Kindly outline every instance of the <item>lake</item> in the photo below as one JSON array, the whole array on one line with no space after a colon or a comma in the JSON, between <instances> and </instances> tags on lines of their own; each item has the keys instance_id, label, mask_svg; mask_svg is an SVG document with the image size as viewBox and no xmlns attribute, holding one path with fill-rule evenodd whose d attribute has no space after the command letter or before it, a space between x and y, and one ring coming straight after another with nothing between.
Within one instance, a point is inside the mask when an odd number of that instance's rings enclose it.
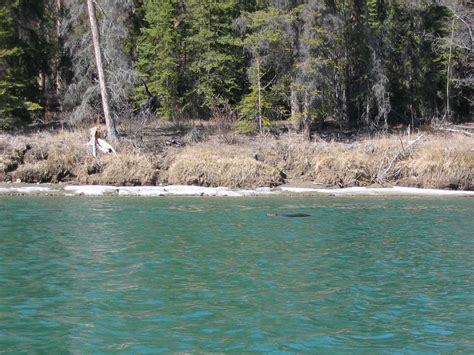
<instances>
[{"instance_id":1,"label":"lake","mask_svg":"<svg viewBox=\"0 0 474 355\"><path fill-rule=\"evenodd\" d=\"M369 197L315 197L206 198L52 197L0 197L0 352L81 353L125 352L131 353L184 352L403 352L474 352L474 198ZM306 218L267 217L266 212L311 214Z\"/></svg>"}]
</instances>

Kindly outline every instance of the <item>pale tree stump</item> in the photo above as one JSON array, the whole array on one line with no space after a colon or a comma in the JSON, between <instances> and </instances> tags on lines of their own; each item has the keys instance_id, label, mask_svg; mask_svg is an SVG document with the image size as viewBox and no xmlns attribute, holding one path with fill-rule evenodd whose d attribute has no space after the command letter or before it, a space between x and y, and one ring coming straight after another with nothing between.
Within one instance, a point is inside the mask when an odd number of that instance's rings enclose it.
<instances>
[{"instance_id":1,"label":"pale tree stump","mask_svg":"<svg viewBox=\"0 0 474 355\"><path fill-rule=\"evenodd\" d=\"M117 154L114 148L107 142L103 139L99 137L101 137L101 132L99 127L96 126L92 128L91 127L90 132L91 139L90 143L92 146L92 152L94 157L97 157L97 150L101 151L102 153L107 154L113 153L114 155L118 155Z\"/></svg>"}]
</instances>

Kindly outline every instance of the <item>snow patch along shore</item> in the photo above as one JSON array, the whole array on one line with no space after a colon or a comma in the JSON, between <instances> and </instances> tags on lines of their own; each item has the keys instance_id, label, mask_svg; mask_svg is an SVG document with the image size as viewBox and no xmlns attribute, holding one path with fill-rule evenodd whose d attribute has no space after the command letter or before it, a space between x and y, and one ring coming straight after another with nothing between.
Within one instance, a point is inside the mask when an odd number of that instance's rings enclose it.
<instances>
[{"instance_id":1,"label":"snow patch along shore","mask_svg":"<svg viewBox=\"0 0 474 355\"><path fill-rule=\"evenodd\" d=\"M207 187L180 185L160 186L149 186L121 187L97 185L80 185L56 186L22 186L16 187L12 186L0 187L0 195L11 194L33 194L40 195L45 194L75 196L79 195L92 196L139 196L148 197L171 196L217 196L238 197L268 195L278 195L283 193L298 194L308 194L312 195L321 194L340 196L349 196L354 195L405 196L409 195L416 196L470 196L474 197L474 191L439 190L402 187L378 188L355 187L338 189L309 188L287 187L283 186L278 188L272 189L266 187L249 190L241 189L232 189L224 187Z\"/></svg>"},{"instance_id":2,"label":"snow patch along shore","mask_svg":"<svg viewBox=\"0 0 474 355\"><path fill-rule=\"evenodd\" d=\"M336 189L327 189L305 188L281 187L281 192L298 193L313 193L337 195L410 195L443 196L474 196L474 191L443 190L431 189L426 189L406 187L373 188L363 187L355 187Z\"/></svg>"},{"instance_id":3,"label":"snow patch along shore","mask_svg":"<svg viewBox=\"0 0 474 355\"><path fill-rule=\"evenodd\" d=\"M36 194L49 193L58 192L58 190L47 187L28 186L26 187L11 187L3 188L5 187L0 187L0 194Z\"/></svg>"},{"instance_id":4,"label":"snow patch along shore","mask_svg":"<svg viewBox=\"0 0 474 355\"><path fill-rule=\"evenodd\" d=\"M216 188L195 186L179 185L174 185L170 186L153 186L121 187L99 186L65 186L64 191L77 195L93 195L97 196L115 194L122 196L142 196L146 197L167 196L220 196L237 197L263 195L272 193L271 188L258 188L254 190L238 190L221 187Z\"/></svg>"}]
</instances>

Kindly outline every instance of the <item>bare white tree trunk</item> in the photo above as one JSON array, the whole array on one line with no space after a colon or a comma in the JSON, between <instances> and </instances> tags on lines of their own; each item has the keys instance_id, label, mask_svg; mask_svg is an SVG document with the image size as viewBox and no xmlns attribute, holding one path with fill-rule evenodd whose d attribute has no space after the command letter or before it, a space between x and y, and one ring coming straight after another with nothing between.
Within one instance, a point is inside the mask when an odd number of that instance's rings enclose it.
<instances>
[{"instance_id":1,"label":"bare white tree trunk","mask_svg":"<svg viewBox=\"0 0 474 355\"><path fill-rule=\"evenodd\" d=\"M107 135L110 140L116 140L116 136L115 123L111 116L110 111L108 95L105 78L102 61L102 56L100 48L99 37L99 33L98 29L96 16L95 11L94 0L87 0L88 12L91 25L91 29L92 33L95 56L99 79L99 83L101 92L102 103L107 129Z\"/></svg>"},{"instance_id":2,"label":"bare white tree trunk","mask_svg":"<svg viewBox=\"0 0 474 355\"><path fill-rule=\"evenodd\" d=\"M299 117L301 112L300 107L297 89L293 87L291 87L290 92L290 99L291 117L294 119L298 119L301 117Z\"/></svg>"},{"instance_id":3,"label":"bare white tree trunk","mask_svg":"<svg viewBox=\"0 0 474 355\"><path fill-rule=\"evenodd\" d=\"M452 49L454 37L454 29L455 19L453 15L450 40L449 49L449 53L447 69L446 90L446 118L449 122L450 118L450 85L451 67L452 53Z\"/></svg>"},{"instance_id":4,"label":"bare white tree trunk","mask_svg":"<svg viewBox=\"0 0 474 355\"><path fill-rule=\"evenodd\" d=\"M61 0L56 0L56 10L55 8L57 18L56 23L56 40L59 44L60 36L61 38L60 30L62 25L61 22ZM61 76L59 68L60 58L58 55L57 59L57 63L55 63L56 68L55 69L55 79L56 91L56 95L58 98L61 92Z\"/></svg>"},{"instance_id":5,"label":"bare white tree trunk","mask_svg":"<svg viewBox=\"0 0 474 355\"><path fill-rule=\"evenodd\" d=\"M259 130L260 134L263 134L263 125L261 98L261 93L262 89L261 86L260 67L260 62L258 56L257 58L257 75L258 95L258 103L257 101L258 107L258 122Z\"/></svg>"},{"instance_id":6,"label":"bare white tree trunk","mask_svg":"<svg viewBox=\"0 0 474 355\"><path fill-rule=\"evenodd\" d=\"M304 125L303 128L303 132L304 136L308 142L311 141L311 125L312 121L310 117L310 115L309 108L310 110L309 94L308 90L305 90L304 96L303 109L303 120Z\"/></svg>"}]
</instances>

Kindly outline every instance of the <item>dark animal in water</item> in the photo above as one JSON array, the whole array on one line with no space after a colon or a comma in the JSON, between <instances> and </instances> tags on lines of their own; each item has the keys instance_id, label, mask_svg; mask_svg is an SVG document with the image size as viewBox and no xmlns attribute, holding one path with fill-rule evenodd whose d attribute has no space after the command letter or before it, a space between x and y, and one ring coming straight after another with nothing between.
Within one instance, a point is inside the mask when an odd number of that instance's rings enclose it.
<instances>
[{"instance_id":1,"label":"dark animal in water","mask_svg":"<svg viewBox=\"0 0 474 355\"><path fill-rule=\"evenodd\" d=\"M145 104L141 107L140 112L141 114L148 113L154 114L160 105L161 103L160 97L158 95L154 95L150 92L144 79L141 79L144 85L146 93L147 93L147 100Z\"/></svg>"},{"instance_id":2,"label":"dark animal in water","mask_svg":"<svg viewBox=\"0 0 474 355\"><path fill-rule=\"evenodd\" d=\"M297 217L309 217L312 215L300 213L289 214L279 213L267 213L267 216L278 216L294 218Z\"/></svg>"}]
</instances>

